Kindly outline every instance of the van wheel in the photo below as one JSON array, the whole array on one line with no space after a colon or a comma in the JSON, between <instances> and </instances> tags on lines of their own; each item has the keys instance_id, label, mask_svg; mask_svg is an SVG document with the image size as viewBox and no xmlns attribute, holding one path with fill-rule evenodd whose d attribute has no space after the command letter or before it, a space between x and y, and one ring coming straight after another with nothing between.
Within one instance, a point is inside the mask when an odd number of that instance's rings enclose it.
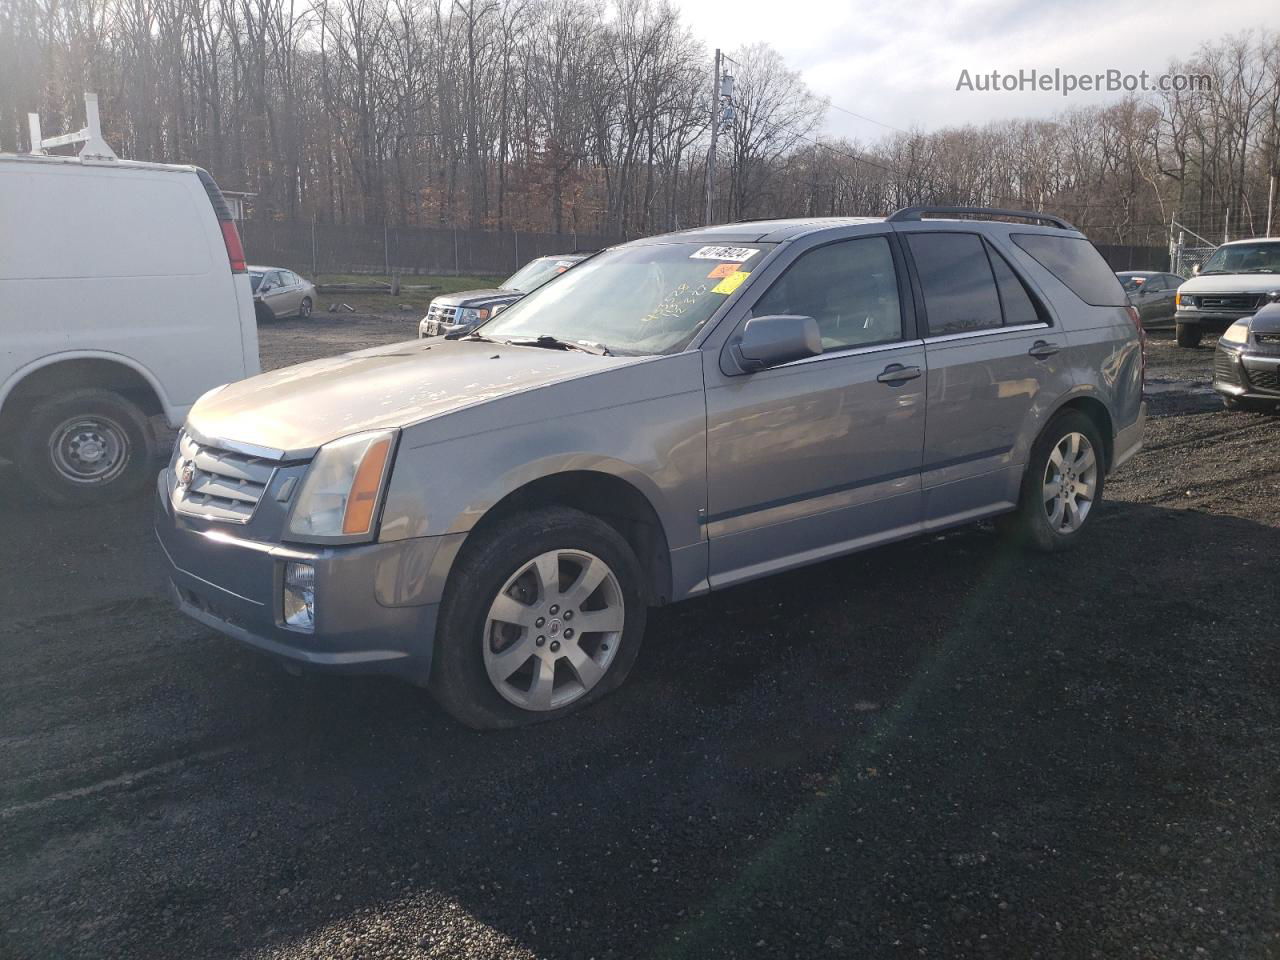
<instances>
[{"instance_id":1,"label":"van wheel","mask_svg":"<svg viewBox=\"0 0 1280 960\"><path fill-rule=\"evenodd\" d=\"M44 401L31 410L20 433L17 450L19 471L33 493L48 502L61 505L80 505L124 498L141 490L151 478L156 444L146 416L136 405L117 394L102 389L85 389Z\"/></svg>"},{"instance_id":2,"label":"van wheel","mask_svg":"<svg viewBox=\"0 0 1280 960\"><path fill-rule=\"evenodd\" d=\"M442 707L465 725L479 729L516 727L558 718L587 706L621 684L636 661L647 615L638 561L626 541L610 525L581 511L559 507L535 510L514 517L468 544L451 573L437 628L429 688Z\"/></svg>"},{"instance_id":3,"label":"van wheel","mask_svg":"<svg viewBox=\"0 0 1280 960\"><path fill-rule=\"evenodd\" d=\"M1052 552L1075 546L1102 498L1104 483L1103 444L1093 420L1076 410L1064 410L1053 417L1033 446L1022 484L1018 509L1001 521L1002 530L1016 540L1043 552Z\"/></svg>"},{"instance_id":4,"label":"van wheel","mask_svg":"<svg viewBox=\"0 0 1280 960\"><path fill-rule=\"evenodd\" d=\"M1175 325L1175 330L1176 342L1179 347L1192 348L1199 346L1202 339L1202 331L1199 326L1179 323Z\"/></svg>"},{"instance_id":5,"label":"van wheel","mask_svg":"<svg viewBox=\"0 0 1280 960\"><path fill-rule=\"evenodd\" d=\"M311 298L303 298L299 307L299 311L298 316L302 319L307 319L311 317L313 310L313 304Z\"/></svg>"}]
</instances>

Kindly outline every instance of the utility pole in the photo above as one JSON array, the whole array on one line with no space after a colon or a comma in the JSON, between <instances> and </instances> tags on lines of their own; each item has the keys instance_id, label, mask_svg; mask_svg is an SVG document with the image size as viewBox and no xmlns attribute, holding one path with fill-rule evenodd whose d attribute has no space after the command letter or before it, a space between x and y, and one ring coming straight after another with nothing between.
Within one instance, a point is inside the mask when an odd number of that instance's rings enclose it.
<instances>
[{"instance_id":1,"label":"utility pole","mask_svg":"<svg viewBox=\"0 0 1280 960\"><path fill-rule=\"evenodd\" d=\"M720 106L720 94L721 50L717 47L714 58L713 81L711 90L710 145L707 164L705 217L703 222L707 225L713 224L713 215L715 184L715 170L717 155L717 143L719 128Z\"/></svg>"},{"instance_id":2,"label":"utility pole","mask_svg":"<svg viewBox=\"0 0 1280 960\"><path fill-rule=\"evenodd\" d=\"M1269 176L1269 190L1267 214L1267 220L1265 236L1269 238L1272 236L1272 231L1273 215L1277 178L1274 172Z\"/></svg>"}]
</instances>

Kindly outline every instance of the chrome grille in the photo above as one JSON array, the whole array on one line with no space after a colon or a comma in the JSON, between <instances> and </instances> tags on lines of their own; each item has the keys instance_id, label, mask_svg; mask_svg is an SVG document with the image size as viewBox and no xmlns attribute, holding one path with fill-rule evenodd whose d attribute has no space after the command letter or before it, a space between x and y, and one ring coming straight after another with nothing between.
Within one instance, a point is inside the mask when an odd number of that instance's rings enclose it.
<instances>
[{"instance_id":1,"label":"chrome grille","mask_svg":"<svg viewBox=\"0 0 1280 960\"><path fill-rule=\"evenodd\" d=\"M175 479L174 504L181 512L226 521L244 523L251 518L273 475L276 465L275 461L202 445L184 432L178 440L178 453L174 463Z\"/></svg>"},{"instance_id":2,"label":"chrome grille","mask_svg":"<svg viewBox=\"0 0 1280 960\"><path fill-rule=\"evenodd\" d=\"M1200 307L1211 309L1220 309L1244 311L1257 309L1266 300L1265 296L1253 295L1203 295L1196 298Z\"/></svg>"}]
</instances>

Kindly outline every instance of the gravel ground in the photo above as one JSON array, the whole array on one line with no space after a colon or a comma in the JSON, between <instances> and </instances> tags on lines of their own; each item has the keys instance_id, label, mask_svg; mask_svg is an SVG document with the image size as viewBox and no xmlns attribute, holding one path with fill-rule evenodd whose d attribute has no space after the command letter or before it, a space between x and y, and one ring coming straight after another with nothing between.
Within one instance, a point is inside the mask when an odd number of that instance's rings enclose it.
<instances>
[{"instance_id":1,"label":"gravel ground","mask_svg":"<svg viewBox=\"0 0 1280 960\"><path fill-rule=\"evenodd\" d=\"M458 728L418 690L380 679L290 678L269 662L175 615L160 594L160 568L145 501L87 514L33 510L2 497L0 624L0 957L696 958L723 957L1280 957L1280 662L1274 581L1280 536L1280 419L1226 412L1206 390L1211 345L1185 352L1160 339L1151 345L1152 414L1144 451L1114 477L1090 542L1064 558L1013 553L984 525L847 558L655 612L630 683L585 715L532 730L483 735ZM265 367L413 333L402 320L323 317L264 329Z\"/></svg>"}]
</instances>

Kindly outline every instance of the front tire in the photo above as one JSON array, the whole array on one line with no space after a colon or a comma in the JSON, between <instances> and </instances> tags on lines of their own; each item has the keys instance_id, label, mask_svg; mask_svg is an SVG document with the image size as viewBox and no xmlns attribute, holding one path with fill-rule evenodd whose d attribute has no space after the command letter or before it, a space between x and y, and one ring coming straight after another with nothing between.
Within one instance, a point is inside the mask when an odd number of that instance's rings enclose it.
<instances>
[{"instance_id":1,"label":"front tire","mask_svg":"<svg viewBox=\"0 0 1280 960\"><path fill-rule=\"evenodd\" d=\"M312 316L313 308L312 300L307 296L300 303L298 316L302 319L308 319Z\"/></svg>"},{"instance_id":2,"label":"front tire","mask_svg":"<svg viewBox=\"0 0 1280 960\"><path fill-rule=\"evenodd\" d=\"M622 684L635 662L643 636L647 612L639 563L623 536L598 518L571 508L551 507L516 515L495 528L472 535L452 571L438 622L429 688L442 707L465 725L478 729L509 728L547 721L581 709Z\"/></svg>"},{"instance_id":3,"label":"front tire","mask_svg":"<svg viewBox=\"0 0 1280 960\"><path fill-rule=\"evenodd\" d=\"M1192 324L1176 323L1175 328L1176 343L1179 347L1192 348L1199 346L1202 339L1203 333L1200 327Z\"/></svg>"},{"instance_id":4,"label":"front tire","mask_svg":"<svg viewBox=\"0 0 1280 960\"><path fill-rule=\"evenodd\" d=\"M1022 484L1018 509L1002 521L1003 530L1015 540L1042 552L1054 552L1075 546L1102 498L1105 479L1103 442L1092 419L1077 410L1063 410L1050 420L1033 446Z\"/></svg>"},{"instance_id":5,"label":"front tire","mask_svg":"<svg viewBox=\"0 0 1280 960\"><path fill-rule=\"evenodd\" d=\"M46 400L32 408L18 439L18 470L29 488L41 499L57 505L84 505L122 499L138 492L151 481L156 445L147 417L136 405L116 393L99 389L87 389Z\"/></svg>"}]
</instances>

